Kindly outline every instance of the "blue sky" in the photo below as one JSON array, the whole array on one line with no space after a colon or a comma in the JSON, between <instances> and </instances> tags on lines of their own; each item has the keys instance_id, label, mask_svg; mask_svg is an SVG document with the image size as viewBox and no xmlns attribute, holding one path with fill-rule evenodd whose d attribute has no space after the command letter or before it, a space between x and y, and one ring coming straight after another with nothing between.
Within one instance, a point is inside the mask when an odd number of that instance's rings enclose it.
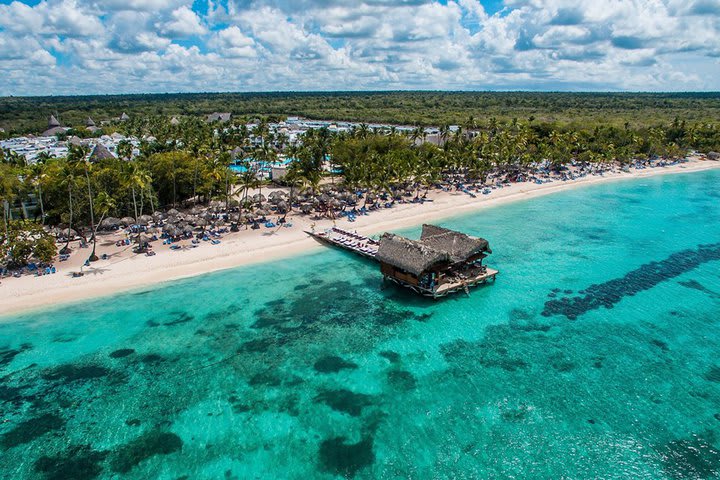
<instances>
[{"instance_id":1,"label":"blue sky","mask_svg":"<svg viewBox=\"0 0 720 480\"><path fill-rule=\"evenodd\" d=\"M0 95L49 95L212 91L383 90L403 89L625 91L720 91L720 0L268 0L44 0L18 1L0 0Z\"/></svg>"}]
</instances>

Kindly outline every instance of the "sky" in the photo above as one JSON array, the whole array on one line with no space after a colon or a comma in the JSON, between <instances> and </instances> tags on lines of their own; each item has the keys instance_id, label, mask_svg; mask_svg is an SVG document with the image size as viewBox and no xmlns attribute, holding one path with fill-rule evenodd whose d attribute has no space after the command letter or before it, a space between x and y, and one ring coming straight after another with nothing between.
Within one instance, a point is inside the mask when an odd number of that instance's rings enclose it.
<instances>
[{"instance_id":1,"label":"sky","mask_svg":"<svg viewBox=\"0 0 720 480\"><path fill-rule=\"evenodd\" d=\"M0 96L232 91L422 90L666 91L720 91L720 0L194 0L0 0Z\"/></svg>"}]
</instances>

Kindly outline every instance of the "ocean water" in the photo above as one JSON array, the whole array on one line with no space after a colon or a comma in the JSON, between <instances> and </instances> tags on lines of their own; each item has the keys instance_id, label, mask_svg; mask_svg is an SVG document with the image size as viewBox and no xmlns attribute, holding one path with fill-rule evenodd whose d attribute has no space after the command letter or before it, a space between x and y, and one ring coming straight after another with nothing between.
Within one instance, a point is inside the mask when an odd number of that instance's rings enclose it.
<instances>
[{"instance_id":1,"label":"ocean water","mask_svg":"<svg viewBox=\"0 0 720 480\"><path fill-rule=\"evenodd\" d=\"M494 252L486 262L501 271L496 283L441 301L422 299L391 285L383 289L377 265L328 248L317 254L206 275L165 286L3 319L0 329L0 477L11 479L127 478L132 479L323 479L620 478L675 479L719 478L720 459L720 173L702 173L620 182L569 191L446 220L440 224L488 238Z\"/></svg>"}]
</instances>

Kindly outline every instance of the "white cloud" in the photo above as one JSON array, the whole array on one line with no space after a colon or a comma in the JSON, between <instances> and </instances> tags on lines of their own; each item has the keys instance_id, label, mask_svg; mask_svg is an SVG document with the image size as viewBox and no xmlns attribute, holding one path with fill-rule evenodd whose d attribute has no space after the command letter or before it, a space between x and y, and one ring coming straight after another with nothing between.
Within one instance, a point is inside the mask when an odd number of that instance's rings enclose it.
<instances>
[{"instance_id":1,"label":"white cloud","mask_svg":"<svg viewBox=\"0 0 720 480\"><path fill-rule=\"evenodd\" d=\"M172 38L184 38L196 35L201 35L206 33L206 29L202 24L198 16L187 6L182 6L172 12L168 21L159 23L158 26L160 31L164 36Z\"/></svg>"},{"instance_id":2,"label":"white cloud","mask_svg":"<svg viewBox=\"0 0 720 480\"><path fill-rule=\"evenodd\" d=\"M255 43L253 39L247 36L236 26L231 26L216 33L209 43L217 52L221 56L225 56L233 58L253 58L257 56L255 48Z\"/></svg>"},{"instance_id":3,"label":"white cloud","mask_svg":"<svg viewBox=\"0 0 720 480\"><path fill-rule=\"evenodd\" d=\"M507 88L538 89L640 89L673 90L720 89L720 0L506 0L500 13L488 14L481 0L405 0L210 0L201 10L190 0L40 0L34 7L17 1L0 7L0 75L9 80L0 84L0 94L101 93L132 91L357 89L429 88L478 89ZM79 79L63 83L63 78Z\"/></svg>"}]
</instances>

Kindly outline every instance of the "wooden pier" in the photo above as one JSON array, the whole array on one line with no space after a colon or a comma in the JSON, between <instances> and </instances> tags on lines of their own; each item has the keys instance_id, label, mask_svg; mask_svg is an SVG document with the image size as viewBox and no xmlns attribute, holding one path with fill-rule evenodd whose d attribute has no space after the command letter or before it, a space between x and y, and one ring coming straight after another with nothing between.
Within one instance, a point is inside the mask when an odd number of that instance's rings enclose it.
<instances>
[{"instance_id":1,"label":"wooden pier","mask_svg":"<svg viewBox=\"0 0 720 480\"><path fill-rule=\"evenodd\" d=\"M370 259L375 260L379 247L379 242L371 238L364 236L335 227L322 232L312 232L306 231L306 233L321 242L332 245Z\"/></svg>"}]
</instances>

